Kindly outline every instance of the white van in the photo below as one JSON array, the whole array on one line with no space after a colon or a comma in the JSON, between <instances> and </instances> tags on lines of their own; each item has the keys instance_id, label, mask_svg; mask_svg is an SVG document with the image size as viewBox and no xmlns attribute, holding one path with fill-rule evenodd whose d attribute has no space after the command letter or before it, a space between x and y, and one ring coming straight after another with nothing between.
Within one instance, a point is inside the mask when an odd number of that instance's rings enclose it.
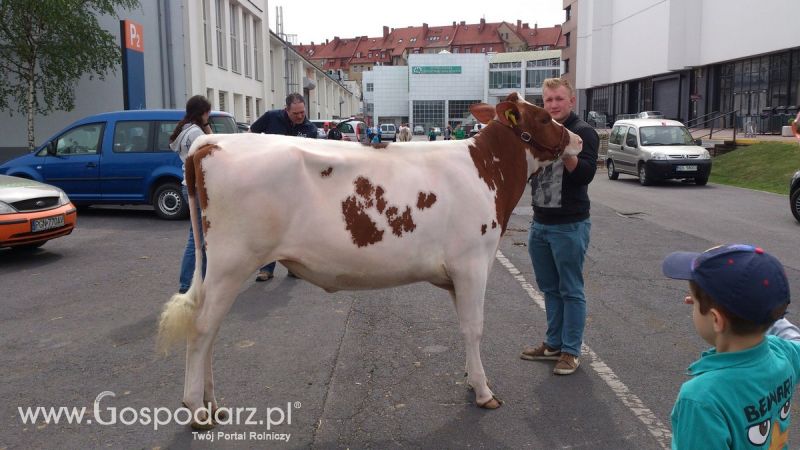
<instances>
[{"instance_id":1,"label":"white van","mask_svg":"<svg viewBox=\"0 0 800 450\"><path fill-rule=\"evenodd\" d=\"M396 141L396 134L397 130L395 124L381 124L379 125L381 132L381 141L388 141L390 140L394 142Z\"/></svg>"},{"instance_id":2,"label":"white van","mask_svg":"<svg viewBox=\"0 0 800 450\"><path fill-rule=\"evenodd\" d=\"M706 185L711 171L712 163L709 152L695 141L684 125L678 121L663 119L630 119L616 121L609 136L606 164L609 179L614 180L618 179L620 172L637 176L641 185L650 185L653 181L668 179L691 179L698 185Z\"/></svg>"}]
</instances>

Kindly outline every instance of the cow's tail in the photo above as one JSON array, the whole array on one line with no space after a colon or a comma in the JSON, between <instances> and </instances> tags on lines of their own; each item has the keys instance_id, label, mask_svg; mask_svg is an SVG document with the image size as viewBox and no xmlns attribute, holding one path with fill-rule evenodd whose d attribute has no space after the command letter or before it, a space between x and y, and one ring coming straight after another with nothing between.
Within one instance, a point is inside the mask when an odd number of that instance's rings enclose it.
<instances>
[{"instance_id":1,"label":"cow's tail","mask_svg":"<svg viewBox=\"0 0 800 450\"><path fill-rule=\"evenodd\" d=\"M195 177L194 154L188 156L185 165L185 176L188 193L188 203L191 225L193 229L195 252L195 268L190 288L187 292L174 294L164 306L160 317L157 344L157 352L167 355L173 346L183 341L193 332L197 308L202 302L203 287L202 264L203 255L200 231L202 226L201 217L198 217Z\"/></svg>"}]
</instances>

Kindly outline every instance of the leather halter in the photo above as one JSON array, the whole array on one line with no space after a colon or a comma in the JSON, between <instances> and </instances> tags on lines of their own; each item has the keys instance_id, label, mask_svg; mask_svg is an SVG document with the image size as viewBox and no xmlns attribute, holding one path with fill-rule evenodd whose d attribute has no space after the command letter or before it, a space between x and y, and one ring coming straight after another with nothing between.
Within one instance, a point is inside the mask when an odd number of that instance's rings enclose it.
<instances>
[{"instance_id":1,"label":"leather halter","mask_svg":"<svg viewBox=\"0 0 800 450\"><path fill-rule=\"evenodd\" d=\"M492 120L512 130L518 137L522 141L535 149L543 151L553 156L553 159L560 157L570 140L569 134L565 126L559 124L561 127L561 134L559 144L551 146L543 144L535 139L532 134L526 131L522 131L517 125L506 125L496 119Z\"/></svg>"}]
</instances>

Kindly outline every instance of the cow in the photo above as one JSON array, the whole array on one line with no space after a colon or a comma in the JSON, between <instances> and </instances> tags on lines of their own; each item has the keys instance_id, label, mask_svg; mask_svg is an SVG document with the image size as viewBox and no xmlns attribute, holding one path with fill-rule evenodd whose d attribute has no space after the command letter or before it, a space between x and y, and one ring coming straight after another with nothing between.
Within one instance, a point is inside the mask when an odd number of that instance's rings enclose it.
<instances>
[{"instance_id":1,"label":"cow","mask_svg":"<svg viewBox=\"0 0 800 450\"><path fill-rule=\"evenodd\" d=\"M408 142L412 140L412 134L410 128L406 125L401 125L398 131L397 140L401 142Z\"/></svg>"},{"instance_id":2,"label":"cow","mask_svg":"<svg viewBox=\"0 0 800 450\"><path fill-rule=\"evenodd\" d=\"M485 288L498 246L530 175L563 155L577 155L583 146L580 138L553 120L546 111L527 102L514 93L497 105L475 104L470 109L476 119L488 124L478 136L464 140L378 144L371 148L354 143L257 134L206 135L195 140L185 164L192 226L204 232L207 263L205 278L201 274L202 252L198 250L193 281L188 292L174 295L164 306L159 323L158 347L163 353L180 341L188 342L183 402L194 414L193 428L213 428L218 407L215 397L212 370L213 341L242 284L261 264L277 260L303 279L328 291L386 288L423 281L448 291L453 300L466 349L466 384L474 390L476 405L490 410L503 404L488 386L480 356ZM195 232L195 247L202 247ZM197 218L197 201L203 213Z\"/></svg>"}]
</instances>

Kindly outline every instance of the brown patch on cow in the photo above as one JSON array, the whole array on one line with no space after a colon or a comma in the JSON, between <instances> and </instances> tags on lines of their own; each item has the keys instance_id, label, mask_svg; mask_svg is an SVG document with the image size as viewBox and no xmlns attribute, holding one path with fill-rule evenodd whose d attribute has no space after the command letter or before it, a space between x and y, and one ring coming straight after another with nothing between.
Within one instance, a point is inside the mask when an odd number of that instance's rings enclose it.
<instances>
[{"instance_id":1,"label":"brown patch on cow","mask_svg":"<svg viewBox=\"0 0 800 450\"><path fill-rule=\"evenodd\" d=\"M418 196L417 207L418 209L422 210L426 208L430 208L436 201L436 196L433 192L426 194L422 192L419 192Z\"/></svg>"},{"instance_id":2,"label":"brown patch on cow","mask_svg":"<svg viewBox=\"0 0 800 450\"><path fill-rule=\"evenodd\" d=\"M390 144L382 142L380 143L374 143L370 144L371 147L375 149L384 149Z\"/></svg>"},{"instance_id":3,"label":"brown patch on cow","mask_svg":"<svg viewBox=\"0 0 800 450\"><path fill-rule=\"evenodd\" d=\"M387 201L383 197L385 190L379 185L376 189L376 208L379 213L383 214L385 210L387 205Z\"/></svg>"},{"instance_id":4,"label":"brown patch on cow","mask_svg":"<svg viewBox=\"0 0 800 450\"><path fill-rule=\"evenodd\" d=\"M331 167L329 167L325 170L320 172L322 177L326 177L330 176L333 170L333 168Z\"/></svg>"},{"instance_id":5,"label":"brown patch on cow","mask_svg":"<svg viewBox=\"0 0 800 450\"><path fill-rule=\"evenodd\" d=\"M406 206L406 208L402 215L397 216L399 209L393 206L386 210L386 216L389 224L392 229L393 234L401 238L403 232L411 232L417 227L413 220L410 207Z\"/></svg>"},{"instance_id":6,"label":"brown patch on cow","mask_svg":"<svg viewBox=\"0 0 800 450\"><path fill-rule=\"evenodd\" d=\"M367 215L367 210L374 207L378 213L384 216L393 234L399 237L416 229L416 225L413 219L411 207L407 204L404 211L400 213L402 206L391 205L386 197L386 191L382 186L373 184L371 180L363 176L359 176L353 181L354 189L354 195L348 196L342 204L342 209L347 229L353 238L354 243L360 247L376 243L382 240L384 231ZM435 201L435 195L431 194L425 196L423 203L428 203L432 205Z\"/></svg>"},{"instance_id":7,"label":"brown patch on cow","mask_svg":"<svg viewBox=\"0 0 800 450\"><path fill-rule=\"evenodd\" d=\"M492 223L492 229L495 229L497 226L497 222L493 220Z\"/></svg>"},{"instance_id":8,"label":"brown patch on cow","mask_svg":"<svg viewBox=\"0 0 800 450\"><path fill-rule=\"evenodd\" d=\"M199 200L201 210L206 210L209 202L208 194L205 183L205 175L202 169L202 161L221 148L216 145L210 143L199 148L193 153L187 157L185 164L185 178L187 186L187 191L189 195L193 196ZM210 227L210 223L205 215L202 217L202 224L204 235Z\"/></svg>"},{"instance_id":9,"label":"brown patch on cow","mask_svg":"<svg viewBox=\"0 0 800 450\"><path fill-rule=\"evenodd\" d=\"M363 247L381 241L383 236L384 230L378 229L377 225L365 212L365 205L355 196L349 196L342 204L342 211L345 219L346 227L358 247Z\"/></svg>"},{"instance_id":10,"label":"brown patch on cow","mask_svg":"<svg viewBox=\"0 0 800 450\"><path fill-rule=\"evenodd\" d=\"M481 234L484 235L486 234L487 229L487 225L485 224L484 223L481 227Z\"/></svg>"}]
</instances>

